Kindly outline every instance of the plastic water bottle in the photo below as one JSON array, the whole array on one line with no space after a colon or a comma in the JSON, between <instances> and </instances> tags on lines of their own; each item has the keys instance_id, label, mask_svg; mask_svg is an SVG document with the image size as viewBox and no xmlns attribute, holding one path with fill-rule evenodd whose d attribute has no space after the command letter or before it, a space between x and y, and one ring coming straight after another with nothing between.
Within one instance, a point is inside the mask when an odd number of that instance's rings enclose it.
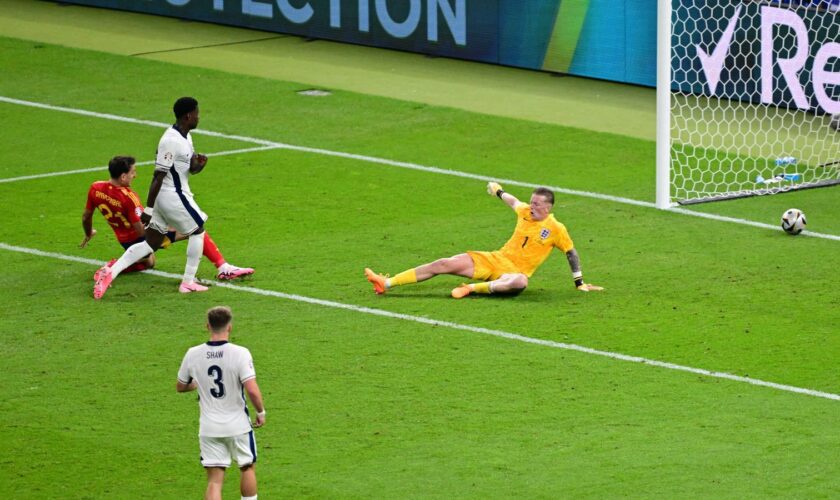
<instances>
[{"instance_id":1,"label":"plastic water bottle","mask_svg":"<svg viewBox=\"0 0 840 500\"><path fill-rule=\"evenodd\" d=\"M775 165L778 167L782 167L792 165L797 165L797 158L790 156L786 156L784 157L780 157L775 160Z\"/></svg>"}]
</instances>

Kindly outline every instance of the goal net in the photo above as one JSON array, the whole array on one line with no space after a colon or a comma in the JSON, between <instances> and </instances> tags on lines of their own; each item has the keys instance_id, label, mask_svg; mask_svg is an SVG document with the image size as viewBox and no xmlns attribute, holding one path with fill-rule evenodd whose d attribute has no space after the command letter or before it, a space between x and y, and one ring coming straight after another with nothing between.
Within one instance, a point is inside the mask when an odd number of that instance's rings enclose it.
<instances>
[{"instance_id":1,"label":"goal net","mask_svg":"<svg viewBox=\"0 0 840 500\"><path fill-rule=\"evenodd\" d=\"M671 4L668 17L670 28L670 91L664 100L660 93L658 115L660 122L658 141L666 140L669 146L666 159L663 148L658 152L657 205L687 204L831 185L840 183L840 133L837 129L840 118L840 0L659 0ZM663 41L663 10L669 7L660 5L660 45ZM660 51L659 79L663 80L663 55ZM667 162L667 176L661 172Z\"/></svg>"}]
</instances>

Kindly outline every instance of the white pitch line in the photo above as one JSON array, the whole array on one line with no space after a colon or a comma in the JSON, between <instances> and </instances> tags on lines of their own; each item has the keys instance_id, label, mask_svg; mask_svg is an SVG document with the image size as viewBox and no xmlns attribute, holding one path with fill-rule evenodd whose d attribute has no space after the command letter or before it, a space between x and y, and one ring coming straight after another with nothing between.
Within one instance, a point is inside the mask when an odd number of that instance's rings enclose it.
<instances>
[{"instance_id":1,"label":"white pitch line","mask_svg":"<svg viewBox=\"0 0 840 500\"><path fill-rule=\"evenodd\" d=\"M269 148L286 149L302 152L349 159L433 173L486 181L496 181L522 187L535 188L546 184L527 183L514 180L469 173L455 170L426 166L414 163L391 160L377 157L288 144L250 137L220 133L203 129L194 129L191 133L198 134L251 143L260 144ZM32 107L93 117L161 128L165 128L171 126L164 123L78 109L58 106L0 96L0 102ZM552 186L546 186L557 192L577 196L593 198L646 207L655 208L653 203L598 193ZM82 171L71 171L77 173Z\"/></svg>"},{"instance_id":2,"label":"white pitch line","mask_svg":"<svg viewBox=\"0 0 840 500\"><path fill-rule=\"evenodd\" d=\"M133 118L117 115L97 112L74 108L50 105L48 104L0 96L0 102L25 106L86 116L140 125L150 126L158 128L166 128L171 126L171 123L167 123ZM275 142L256 138L232 135L200 129L197 129L190 132L195 135L204 135L246 142L268 146L279 146L280 144Z\"/></svg>"},{"instance_id":3,"label":"white pitch line","mask_svg":"<svg viewBox=\"0 0 840 500\"><path fill-rule=\"evenodd\" d=\"M96 172L100 172L107 169L107 165L96 167L64 171L60 171L9 178L0 179L0 183L7 183L44 178L67 175L82 173ZM280 146L259 146L261 147L248 148L233 150L223 151L212 153L206 153L210 157L221 156L253 152L267 150L276 149ZM137 162L135 166L141 166L152 165L156 161L146 161L142 162Z\"/></svg>"},{"instance_id":4,"label":"white pitch line","mask_svg":"<svg viewBox=\"0 0 840 500\"><path fill-rule=\"evenodd\" d=\"M485 181L493 181L521 187L534 188L542 186L547 187L556 192L574 196L584 197L649 208L656 208L654 203L622 197L587 191L570 189L551 185L524 182L442 168L426 166L418 164L356 154L282 143L251 137L227 134L196 128L192 133L258 144L276 149L286 149L303 152L350 159L426 172ZM171 125L165 123L131 118L122 116L64 107L0 96L0 102L88 116L142 125L164 128ZM683 208L670 208L665 211L685 215L779 231L780 227L743 219L693 211ZM840 236L806 231L800 235L831 240L840 241Z\"/></svg>"},{"instance_id":5,"label":"white pitch line","mask_svg":"<svg viewBox=\"0 0 840 500\"><path fill-rule=\"evenodd\" d=\"M117 115L89 111L81 109L57 106L30 101L12 98L4 96L0 96L0 102L8 103L54 111L58 111L87 116L137 124L165 128L171 125L166 123L130 118Z\"/></svg>"},{"instance_id":6,"label":"white pitch line","mask_svg":"<svg viewBox=\"0 0 840 500\"><path fill-rule=\"evenodd\" d=\"M414 170L426 172L484 181L491 181L528 188L547 187L556 192L570 195L593 198L644 207L655 208L654 203L598 193L571 189L543 184L530 183L490 176L436 167L428 166L407 162L398 161L369 156L301 146L290 145L286 144L282 148L291 150L356 160Z\"/></svg>"},{"instance_id":7,"label":"white pitch line","mask_svg":"<svg viewBox=\"0 0 840 500\"><path fill-rule=\"evenodd\" d=\"M578 345L534 338L500 330L490 329L424 317L392 312L384 310L298 295L210 280L201 280L216 286L238 291L338 309L347 310L360 313L471 332L547 347L572 351L623 361L696 374L703 376L728 380L768 388L826 399L840 401L840 394L836 394L730 374L618 353L590 348ZM37 256L100 266L105 265L102 261L12 245L0 242L0 249ZM182 279L182 275L147 269L144 273L176 280Z\"/></svg>"},{"instance_id":8,"label":"white pitch line","mask_svg":"<svg viewBox=\"0 0 840 500\"><path fill-rule=\"evenodd\" d=\"M691 211L683 208L672 208L669 211L681 214L725 222L729 222L777 231L781 230L780 226L763 223L709 213ZM836 241L840 241L840 236L831 234L821 233L810 231L803 231L799 236L806 236Z\"/></svg>"},{"instance_id":9,"label":"white pitch line","mask_svg":"<svg viewBox=\"0 0 840 500\"><path fill-rule=\"evenodd\" d=\"M94 172L100 172L108 168L107 166L98 166L98 167L61 171L51 172L40 174L36 174L16 177L0 179L0 183L9 183L29 180L76 174ZM136 166L142 166L154 163L153 161L149 162L140 162L136 163Z\"/></svg>"},{"instance_id":10,"label":"white pitch line","mask_svg":"<svg viewBox=\"0 0 840 500\"><path fill-rule=\"evenodd\" d=\"M65 171L60 171L9 178L0 179L0 183L7 183L28 180L50 177L82 173L96 172L108 169L107 165L103 166ZM209 157L221 156L253 152L267 150L276 149L280 146L262 146L258 147L207 153ZM143 162L137 162L135 166L142 166L151 165L155 163L154 161L145 161Z\"/></svg>"}]
</instances>

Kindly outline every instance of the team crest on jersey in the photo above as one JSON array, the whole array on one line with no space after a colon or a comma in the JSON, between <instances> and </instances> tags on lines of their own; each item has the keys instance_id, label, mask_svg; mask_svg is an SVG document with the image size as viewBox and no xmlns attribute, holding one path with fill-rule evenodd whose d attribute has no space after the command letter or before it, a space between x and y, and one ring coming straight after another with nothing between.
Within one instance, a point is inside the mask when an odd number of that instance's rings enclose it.
<instances>
[{"instance_id":1,"label":"team crest on jersey","mask_svg":"<svg viewBox=\"0 0 840 500\"><path fill-rule=\"evenodd\" d=\"M545 228L544 228L540 231L540 235L541 239L545 239L549 237L551 231Z\"/></svg>"}]
</instances>

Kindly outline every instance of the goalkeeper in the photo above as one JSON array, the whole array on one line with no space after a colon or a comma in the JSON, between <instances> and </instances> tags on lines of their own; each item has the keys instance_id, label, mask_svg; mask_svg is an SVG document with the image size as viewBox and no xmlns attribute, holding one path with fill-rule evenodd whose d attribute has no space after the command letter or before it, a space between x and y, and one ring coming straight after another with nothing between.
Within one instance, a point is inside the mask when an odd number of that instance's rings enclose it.
<instances>
[{"instance_id":1,"label":"goalkeeper","mask_svg":"<svg viewBox=\"0 0 840 500\"><path fill-rule=\"evenodd\" d=\"M452 290L451 295L455 298L462 298L472 293L481 294L518 294L528 286L528 279L545 260L554 247L564 252L570 267L575 287L584 292L604 290L600 286L584 283L578 254L564 225L557 221L551 213L555 197L551 190L541 187L534 190L528 204L522 202L512 195L505 192L497 182L490 182L487 186L488 193L497 196L516 213L517 222L513 235L500 250L493 252L469 251L449 258L445 258L404 271L391 278L387 278L366 267L365 272L368 281L372 283L376 294L382 294L394 287L424 281L438 275L449 274L474 279L482 282L461 285Z\"/></svg>"}]
</instances>

